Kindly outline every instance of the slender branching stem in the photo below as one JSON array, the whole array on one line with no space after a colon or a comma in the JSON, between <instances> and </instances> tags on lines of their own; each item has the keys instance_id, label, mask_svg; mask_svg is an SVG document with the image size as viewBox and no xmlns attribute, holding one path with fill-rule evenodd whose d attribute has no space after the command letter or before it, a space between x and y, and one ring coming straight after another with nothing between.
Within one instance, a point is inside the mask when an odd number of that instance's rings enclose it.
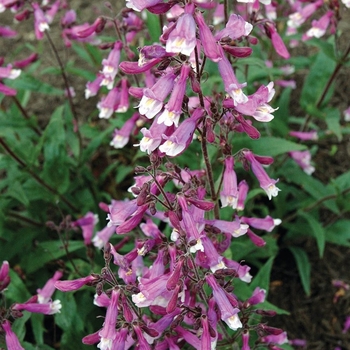
<instances>
[{"instance_id":1,"label":"slender branching stem","mask_svg":"<svg viewBox=\"0 0 350 350\"><path fill-rule=\"evenodd\" d=\"M21 112L25 119L30 120L30 117L27 112L23 107L20 102L16 96L12 96L12 98L14 102ZM35 128L37 127L32 126L33 129L38 136L41 136L42 134L40 130L41 129Z\"/></svg>"},{"instance_id":2,"label":"slender branching stem","mask_svg":"<svg viewBox=\"0 0 350 350\"><path fill-rule=\"evenodd\" d=\"M46 30L45 32L47 37L50 45L53 51L55 57L59 65L64 83L68 99L69 104L73 117L74 121L76 125L76 132L78 137L79 143L79 160L81 156L82 144L82 137L79 130L79 125L78 114L75 108L75 106L73 102L73 98L70 90L70 86L68 78L66 73L65 68L56 48L48 32Z\"/></svg>"},{"instance_id":3,"label":"slender branching stem","mask_svg":"<svg viewBox=\"0 0 350 350\"><path fill-rule=\"evenodd\" d=\"M347 49L342 56L336 66L326 85L325 86L323 91L321 95L316 103L316 108L319 108L322 104L331 86L345 62L347 58L350 53L350 44ZM306 119L301 129L301 131L305 131L310 121L312 116L309 114L306 118Z\"/></svg>"},{"instance_id":4,"label":"slender branching stem","mask_svg":"<svg viewBox=\"0 0 350 350\"><path fill-rule=\"evenodd\" d=\"M50 192L56 196L63 202L72 210L76 212L79 212L78 208L73 205L69 200L59 193L58 194L57 190L50 186L33 171L29 168L25 162L15 154L3 138L0 138L0 144L16 162L26 170L39 184L45 188Z\"/></svg>"}]
</instances>

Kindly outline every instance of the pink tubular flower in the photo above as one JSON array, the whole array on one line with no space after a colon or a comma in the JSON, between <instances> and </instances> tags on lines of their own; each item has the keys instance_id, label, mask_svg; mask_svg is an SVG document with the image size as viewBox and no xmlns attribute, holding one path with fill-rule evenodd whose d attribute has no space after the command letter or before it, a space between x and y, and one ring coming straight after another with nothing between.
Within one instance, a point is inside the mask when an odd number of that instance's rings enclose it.
<instances>
[{"instance_id":1,"label":"pink tubular flower","mask_svg":"<svg viewBox=\"0 0 350 350\"><path fill-rule=\"evenodd\" d=\"M260 338L261 341L268 344L273 343L279 344L283 344L288 342L287 334L286 332L282 332L281 334L275 335L273 334L265 336Z\"/></svg>"},{"instance_id":2,"label":"pink tubular flower","mask_svg":"<svg viewBox=\"0 0 350 350\"><path fill-rule=\"evenodd\" d=\"M317 130L313 130L308 132L303 132L293 131L289 132L289 135L297 138L304 141L311 140L318 140Z\"/></svg>"},{"instance_id":3,"label":"pink tubular flower","mask_svg":"<svg viewBox=\"0 0 350 350\"><path fill-rule=\"evenodd\" d=\"M317 9L323 5L324 1L322 0L318 0L309 4L308 4L304 7L298 11L290 15L289 14L289 19L287 22L288 27L293 28L297 28L301 26L313 13L315 13Z\"/></svg>"},{"instance_id":4,"label":"pink tubular flower","mask_svg":"<svg viewBox=\"0 0 350 350\"><path fill-rule=\"evenodd\" d=\"M240 350L250 350L249 341L249 330L244 330L242 333L242 349Z\"/></svg>"},{"instance_id":5,"label":"pink tubular flower","mask_svg":"<svg viewBox=\"0 0 350 350\"><path fill-rule=\"evenodd\" d=\"M215 36L216 39L219 40L223 38L228 37L232 40L234 40L242 37L243 36L248 36L254 27L249 23L244 20L241 16L235 14L231 14L229 19L226 25L225 29L222 30L218 32Z\"/></svg>"},{"instance_id":6,"label":"pink tubular flower","mask_svg":"<svg viewBox=\"0 0 350 350\"><path fill-rule=\"evenodd\" d=\"M0 37L4 37L11 38L15 37L17 34L18 33L10 28L11 27L5 26L7 27L0 26Z\"/></svg>"},{"instance_id":7,"label":"pink tubular flower","mask_svg":"<svg viewBox=\"0 0 350 350\"><path fill-rule=\"evenodd\" d=\"M96 96L100 88L102 82L104 78L104 75L102 74L98 74L95 80L86 84L85 95L85 99L87 99L91 97L92 96Z\"/></svg>"},{"instance_id":8,"label":"pink tubular flower","mask_svg":"<svg viewBox=\"0 0 350 350\"><path fill-rule=\"evenodd\" d=\"M234 210L237 206L238 193L237 188L237 178L236 174L234 170L234 159L231 155L230 157L226 157L224 162L225 164L225 168L223 178L223 188L220 193L221 207L231 206Z\"/></svg>"},{"instance_id":9,"label":"pink tubular flower","mask_svg":"<svg viewBox=\"0 0 350 350\"><path fill-rule=\"evenodd\" d=\"M102 17L98 17L93 24L85 29L84 29L77 33L78 37L84 38L89 36L95 33L98 33L102 31L106 23L106 20Z\"/></svg>"},{"instance_id":10,"label":"pink tubular flower","mask_svg":"<svg viewBox=\"0 0 350 350\"><path fill-rule=\"evenodd\" d=\"M0 292L7 288L11 280L9 274L9 265L8 261L3 261L3 262L0 269Z\"/></svg>"},{"instance_id":11,"label":"pink tubular flower","mask_svg":"<svg viewBox=\"0 0 350 350\"><path fill-rule=\"evenodd\" d=\"M175 124L176 128L178 125L180 116L182 112L182 106L183 100L186 90L186 84L188 76L191 70L191 66L184 64L181 68L181 72L179 77L175 84L175 86L171 94L171 96L168 102L165 106L163 113L159 116L158 123L163 123L168 126Z\"/></svg>"},{"instance_id":12,"label":"pink tubular flower","mask_svg":"<svg viewBox=\"0 0 350 350\"><path fill-rule=\"evenodd\" d=\"M34 313L39 313L47 315L51 315L57 313L59 313L62 306L60 300L54 300L56 301L52 301L44 303L21 303L23 304L17 303L13 305L13 310L25 310Z\"/></svg>"},{"instance_id":13,"label":"pink tubular flower","mask_svg":"<svg viewBox=\"0 0 350 350\"><path fill-rule=\"evenodd\" d=\"M123 148L128 142L133 129L134 129L136 123L140 116L139 113L134 113L132 117L127 121L125 122L123 126L120 130L116 129L115 130L114 132L112 142L111 140L110 145L117 149Z\"/></svg>"},{"instance_id":14,"label":"pink tubular flower","mask_svg":"<svg viewBox=\"0 0 350 350\"><path fill-rule=\"evenodd\" d=\"M166 43L166 51L173 53L181 53L187 56L190 56L194 49L197 43L196 34L196 24L193 18L193 13L194 7L192 3L185 5L185 13L177 20L175 29L171 31Z\"/></svg>"},{"instance_id":15,"label":"pink tubular flower","mask_svg":"<svg viewBox=\"0 0 350 350\"><path fill-rule=\"evenodd\" d=\"M243 153L245 158L250 162L252 171L257 178L260 184L260 186L266 193L270 201L272 197L276 197L278 194L279 188L274 185L279 181L269 178L269 177L266 172L263 168L261 164L257 161L254 155L251 151L244 151Z\"/></svg>"},{"instance_id":16,"label":"pink tubular flower","mask_svg":"<svg viewBox=\"0 0 350 350\"><path fill-rule=\"evenodd\" d=\"M133 9L135 11L139 12L149 7L156 5L161 2L163 1L161 0L126 0L126 7Z\"/></svg>"},{"instance_id":17,"label":"pink tubular flower","mask_svg":"<svg viewBox=\"0 0 350 350\"><path fill-rule=\"evenodd\" d=\"M40 304L47 303L50 301L53 294L55 290L55 283L62 277L63 273L60 271L56 271L53 277L48 280L42 289L37 289L38 297L38 303Z\"/></svg>"},{"instance_id":18,"label":"pink tubular flower","mask_svg":"<svg viewBox=\"0 0 350 350\"><path fill-rule=\"evenodd\" d=\"M276 225L280 225L282 220L278 219L274 219L270 216L266 216L265 218L252 218L242 217L240 218L241 222L245 223L252 227L270 232L274 229Z\"/></svg>"},{"instance_id":19,"label":"pink tubular flower","mask_svg":"<svg viewBox=\"0 0 350 350\"><path fill-rule=\"evenodd\" d=\"M145 88L143 91L143 96L138 107L139 107L139 114L144 115L149 119L151 119L158 114L161 110L163 106L163 102L173 88L176 75L172 72L168 73L160 78L158 80L151 88Z\"/></svg>"},{"instance_id":20,"label":"pink tubular flower","mask_svg":"<svg viewBox=\"0 0 350 350\"><path fill-rule=\"evenodd\" d=\"M140 146L140 150L143 152L148 152L146 153L150 154L161 144L162 140L163 140L162 135L166 133L167 129L169 129L173 127L169 127L162 123L160 125L157 121L158 117L156 117L155 121L154 121L149 129L145 128L143 128L140 130L143 135L143 137L140 142L139 144L134 144L134 146Z\"/></svg>"},{"instance_id":21,"label":"pink tubular flower","mask_svg":"<svg viewBox=\"0 0 350 350\"><path fill-rule=\"evenodd\" d=\"M266 294L266 290L259 288L261 287L256 287L251 297L246 301L245 306L246 307L252 306L263 302L265 301Z\"/></svg>"},{"instance_id":22,"label":"pink tubular flower","mask_svg":"<svg viewBox=\"0 0 350 350\"><path fill-rule=\"evenodd\" d=\"M15 79L21 74L21 70L19 69L13 69L11 64L6 67L0 67L0 78L4 78L11 79L11 80Z\"/></svg>"},{"instance_id":23,"label":"pink tubular flower","mask_svg":"<svg viewBox=\"0 0 350 350\"><path fill-rule=\"evenodd\" d=\"M13 64L14 67L21 69L25 68L25 67L34 62L38 59L38 54L34 53L33 53L26 58L22 60L18 61L14 61Z\"/></svg>"},{"instance_id":24,"label":"pink tubular flower","mask_svg":"<svg viewBox=\"0 0 350 350\"><path fill-rule=\"evenodd\" d=\"M112 89L113 85L113 82L118 72L118 68L120 59L121 50L123 46L122 42L118 41L114 44L113 48L106 59L103 59L102 64L103 66L101 74L102 73L104 77L100 85L107 86L108 89Z\"/></svg>"},{"instance_id":25,"label":"pink tubular flower","mask_svg":"<svg viewBox=\"0 0 350 350\"><path fill-rule=\"evenodd\" d=\"M242 235L246 234L247 231L249 226L246 224L240 222L240 220L236 218L234 221L214 220L204 220L205 223L213 226L217 228L221 231L228 234L232 235L232 237L236 238Z\"/></svg>"},{"instance_id":26,"label":"pink tubular flower","mask_svg":"<svg viewBox=\"0 0 350 350\"><path fill-rule=\"evenodd\" d=\"M219 46L216 41L208 26L207 26L203 17L203 16L200 11L196 11L195 14L195 19L199 28L199 35L204 52L207 57L211 60L215 62L219 62L222 58L222 54L221 54Z\"/></svg>"},{"instance_id":27,"label":"pink tubular flower","mask_svg":"<svg viewBox=\"0 0 350 350\"><path fill-rule=\"evenodd\" d=\"M242 84L239 83L235 75L231 65L222 49L220 47L221 51L221 55L222 59L218 62L218 66L220 74L224 82L225 90L230 96L233 100L234 106L241 103L245 103L248 101L248 97L243 93L242 88L246 86L246 83Z\"/></svg>"},{"instance_id":28,"label":"pink tubular flower","mask_svg":"<svg viewBox=\"0 0 350 350\"><path fill-rule=\"evenodd\" d=\"M306 174L310 175L315 171L315 167L310 164L311 160L311 155L310 151L306 150L304 151L294 151L288 152L289 156L299 165Z\"/></svg>"},{"instance_id":29,"label":"pink tubular flower","mask_svg":"<svg viewBox=\"0 0 350 350\"><path fill-rule=\"evenodd\" d=\"M323 36L325 33L330 23L331 19L334 15L334 12L330 10L318 20L313 20L312 23L312 27L307 31L303 37L303 40L307 40L313 37L319 38Z\"/></svg>"},{"instance_id":30,"label":"pink tubular flower","mask_svg":"<svg viewBox=\"0 0 350 350\"><path fill-rule=\"evenodd\" d=\"M99 118L108 119L110 118L115 111L117 107L120 100L120 89L117 87L115 87L111 90L110 90L108 94L97 104L97 108L99 109Z\"/></svg>"},{"instance_id":31,"label":"pink tubular flower","mask_svg":"<svg viewBox=\"0 0 350 350\"><path fill-rule=\"evenodd\" d=\"M207 275L206 280L208 284L212 289L213 295L221 314L221 319L228 325L230 329L235 330L242 327L242 323L237 315L240 310L237 308L233 307L228 298L224 290L220 287L216 281L215 277L212 275Z\"/></svg>"},{"instance_id":32,"label":"pink tubular flower","mask_svg":"<svg viewBox=\"0 0 350 350\"><path fill-rule=\"evenodd\" d=\"M97 215L92 213L93 212L88 212L85 216L73 222L72 221L72 226L75 227L79 226L82 230L82 232L84 240L84 244L86 245L90 245L96 223L98 222L98 217Z\"/></svg>"},{"instance_id":33,"label":"pink tubular flower","mask_svg":"<svg viewBox=\"0 0 350 350\"><path fill-rule=\"evenodd\" d=\"M49 30L49 22L44 13L40 7L38 3L32 3L32 6L34 10L34 24L35 34L37 39L40 40L43 38L43 34L45 30Z\"/></svg>"},{"instance_id":34,"label":"pink tubular flower","mask_svg":"<svg viewBox=\"0 0 350 350\"><path fill-rule=\"evenodd\" d=\"M118 311L118 303L120 295L120 290L113 289L112 292L110 305L108 306L104 322L103 327L99 333L100 339L100 343L96 346L102 350L108 350L112 349L112 343L116 336L116 326Z\"/></svg>"},{"instance_id":35,"label":"pink tubular flower","mask_svg":"<svg viewBox=\"0 0 350 350\"><path fill-rule=\"evenodd\" d=\"M58 281L55 282L55 288L63 292L71 291L79 289L84 286L87 285L94 285L99 279L98 277L91 275L88 276L74 280Z\"/></svg>"},{"instance_id":36,"label":"pink tubular flower","mask_svg":"<svg viewBox=\"0 0 350 350\"><path fill-rule=\"evenodd\" d=\"M343 328L342 333L347 333L350 329L350 316L347 316L345 321L344 324Z\"/></svg>"},{"instance_id":37,"label":"pink tubular flower","mask_svg":"<svg viewBox=\"0 0 350 350\"><path fill-rule=\"evenodd\" d=\"M275 24L270 23L270 24L265 25L266 32L269 37L271 38L272 44L277 54L278 54L283 58L287 59L291 56L290 55L282 39L278 33L274 25Z\"/></svg>"},{"instance_id":38,"label":"pink tubular flower","mask_svg":"<svg viewBox=\"0 0 350 350\"><path fill-rule=\"evenodd\" d=\"M350 121L350 106L345 110L344 109L343 115L344 113L344 120L348 122Z\"/></svg>"},{"instance_id":39,"label":"pink tubular flower","mask_svg":"<svg viewBox=\"0 0 350 350\"><path fill-rule=\"evenodd\" d=\"M179 155L185 151L191 142L196 128L198 123L198 120L202 118L204 114L204 110L198 107L193 113L191 117L182 122L180 126L176 129L174 133L169 136L163 135L163 138L167 140L159 148L159 150L169 156L172 157Z\"/></svg>"},{"instance_id":40,"label":"pink tubular flower","mask_svg":"<svg viewBox=\"0 0 350 350\"><path fill-rule=\"evenodd\" d=\"M5 85L0 82L0 93L1 93L7 96L14 96L18 93L17 92L16 90L9 87Z\"/></svg>"},{"instance_id":41,"label":"pink tubular flower","mask_svg":"<svg viewBox=\"0 0 350 350\"><path fill-rule=\"evenodd\" d=\"M245 210L244 209L245 205L245 201L249 190L249 187L246 181L244 180L242 180L238 185L238 194L237 205L236 209L239 211Z\"/></svg>"},{"instance_id":42,"label":"pink tubular flower","mask_svg":"<svg viewBox=\"0 0 350 350\"><path fill-rule=\"evenodd\" d=\"M15 333L12 331L10 323L8 320L4 320L4 321L1 325L3 329L5 332L5 339L7 347L8 350L24 350L24 349L21 345Z\"/></svg>"}]
</instances>

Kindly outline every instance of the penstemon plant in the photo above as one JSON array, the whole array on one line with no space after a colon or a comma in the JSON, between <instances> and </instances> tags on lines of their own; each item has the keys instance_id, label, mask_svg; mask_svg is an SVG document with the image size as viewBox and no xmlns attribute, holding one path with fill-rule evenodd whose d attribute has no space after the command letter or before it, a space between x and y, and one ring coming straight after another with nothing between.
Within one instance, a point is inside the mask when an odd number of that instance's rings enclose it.
<instances>
[{"instance_id":1,"label":"penstemon plant","mask_svg":"<svg viewBox=\"0 0 350 350\"><path fill-rule=\"evenodd\" d=\"M104 4L110 15L99 15L92 24L76 25L76 14L65 1L36 3L31 1L0 1L0 8L14 10L17 21L25 21L34 16L34 30L37 41L47 38L59 66L54 72L62 77L63 91L28 80L21 86L21 68L36 69L37 54L32 54L26 59L0 68L0 91L14 103L9 107L25 119L26 134L22 136L34 151L17 149L15 135L0 134L0 145L31 179L26 183L16 174L20 189L11 196L29 208L29 202L23 189L33 188L33 181L48 193L40 208L57 201L59 210L76 218L66 215L58 226L47 216L46 226L63 241L45 242L43 247L53 254L29 263L33 255L27 258L29 271L37 271L41 263L68 256L63 268L39 280L45 286L33 295L26 290L27 301L23 302L10 290L21 285L19 277L9 271L9 263L4 260L0 272L0 291L3 297L8 290L12 304L1 306L0 325L8 349L24 349L11 327L11 322L26 322L27 312L39 315L55 315L56 322L63 332L61 348L78 349L77 337L85 332L82 342L105 350L134 348L139 349L291 349L284 329L268 326L266 318L285 311L265 301L272 264L277 248L276 239L253 231L270 232L282 222L269 211L278 212L271 203L290 191L276 176L291 180L282 170L290 166L289 157L282 158L274 169L274 155L286 154L309 176L316 170L311 163L311 153L302 145L272 135L274 128L269 126L277 113L280 118L287 108L274 102L275 95L284 104L296 82L286 78L294 68L283 64L291 56L280 34L280 29L293 36L289 43L297 46L297 30L314 12L323 7L326 11L300 39L323 36L329 25L334 32L338 18L336 2L312 1L304 7L305 1L290 1L281 4L269 1L198 1L128 0L125 8L116 10L111 4ZM92 170L86 166L106 136L114 132L108 143L120 158L129 158L129 165L117 160L114 166L123 178L132 176L130 164L135 175L127 194L113 198L97 187ZM67 100L53 112L44 133L27 112L28 90L36 90L33 85L54 94L65 96ZM70 73L89 79L85 91L85 99L99 98L93 115L111 122L102 132L82 123L76 108ZM62 12L60 22L64 44L92 65L89 71L64 64L48 30L56 15ZM304 104L309 113L300 131L291 131L289 135L304 141L317 140L317 132L309 129L311 115L321 109L336 73L336 68L325 90L321 91L313 106ZM36 343L43 343L42 317L31 321ZM102 309L103 321L84 323L92 315L98 315L92 304ZM99 210L107 214L107 225L96 230ZM40 227L40 222L27 217L30 210L16 218ZM315 227L315 218L304 213L301 217ZM68 240L81 228L83 240ZM291 248L298 262L305 256L299 250ZM252 267L245 263L248 256L259 271L251 274ZM87 286L96 292L92 300L90 293L79 294ZM8 38L16 34L4 26L2 31ZM308 292L307 276L301 273L304 289ZM290 221L296 214L279 210ZM324 242L315 234L321 252ZM59 300L51 300L56 287ZM329 123L331 130L339 134L337 127ZM4 208L8 210L13 204L9 201ZM343 61L347 58L349 49L342 56ZM30 237L44 237L44 232ZM277 13L287 18L280 21Z\"/></svg>"}]
</instances>

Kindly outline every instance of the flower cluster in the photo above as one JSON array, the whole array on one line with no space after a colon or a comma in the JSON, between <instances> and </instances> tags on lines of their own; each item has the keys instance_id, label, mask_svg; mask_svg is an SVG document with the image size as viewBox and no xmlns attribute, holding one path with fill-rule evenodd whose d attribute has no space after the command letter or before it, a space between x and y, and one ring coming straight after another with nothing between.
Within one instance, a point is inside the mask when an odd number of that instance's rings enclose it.
<instances>
[{"instance_id":1,"label":"flower cluster","mask_svg":"<svg viewBox=\"0 0 350 350\"><path fill-rule=\"evenodd\" d=\"M22 311L28 311L34 313L38 313L46 315L51 315L59 312L62 306L60 300L52 300L51 298L55 291L55 283L62 277L63 273L59 271L57 271L52 278L47 281L43 288L37 290L37 294L33 295L30 299L23 303L13 303L7 310L5 304L0 306L0 334L4 332L6 343L8 350L24 350L19 341L15 333L12 331L10 319L16 319L23 316ZM1 300L4 301L6 290L11 281L10 274L9 276L10 270L9 263L5 260L0 267L0 293L3 294Z\"/></svg>"}]
</instances>

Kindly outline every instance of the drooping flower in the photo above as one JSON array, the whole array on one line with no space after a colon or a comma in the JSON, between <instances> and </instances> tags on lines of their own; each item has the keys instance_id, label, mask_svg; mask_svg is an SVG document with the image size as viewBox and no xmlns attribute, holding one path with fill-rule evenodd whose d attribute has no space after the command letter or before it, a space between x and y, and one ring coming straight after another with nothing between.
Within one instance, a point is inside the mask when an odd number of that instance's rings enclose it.
<instances>
[{"instance_id":1,"label":"drooping flower","mask_svg":"<svg viewBox=\"0 0 350 350\"><path fill-rule=\"evenodd\" d=\"M167 40L166 45L166 51L173 53L181 53L185 55L190 56L194 49L197 43L196 34L196 24L193 17L194 6L190 3L185 6L185 13L177 20L175 29L172 30Z\"/></svg>"},{"instance_id":2,"label":"drooping flower","mask_svg":"<svg viewBox=\"0 0 350 350\"><path fill-rule=\"evenodd\" d=\"M265 171L262 166L256 159L251 151L243 151L244 157L250 162L252 171L258 180L260 184L260 186L266 193L270 201L272 197L276 197L278 195L278 191L280 191L280 190L275 184L279 181L270 178Z\"/></svg>"},{"instance_id":3,"label":"drooping flower","mask_svg":"<svg viewBox=\"0 0 350 350\"><path fill-rule=\"evenodd\" d=\"M179 155L185 151L191 142L196 128L198 123L198 120L204 116L204 110L198 107L193 113L191 117L182 122L178 128L169 136L163 135L163 139L167 139L159 148L160 151L171 157L175 157L175 156Z\"/></svg>"},{"instance_id":4,"label":"drooping flower","mask_svg":"<svg viewBox=\"0 0 350 350\"><path fill-rule=\"evenodd\" d=\"M168 126L175 125L177 128L180 116L182 112L182 105L186 90L186 84L188 76L191 70L191 66L184 64L181 68L181 72L179 77L175 84L174 88L171 94L171 96L168 102L165 106L163 113L159 116L158 123L163 123Z\"/></svg>"},{"instance_id":5,"label":"drooping flower","mask_svg":"<svg viewBox=\"0 0 350 350\"><path fill-rule=\"evenodd\" d=\"M242 324L237 314L238 314L240 310L232 305L227 296L225 292L222 288L217 282L213 275L207 275L206 280L208 284L212 289L213 295L221 314L221 319L228 325L230 329L235 330L242 327Z\"/></svg>"},{"instance_id":6,"label":"drooping flower","mask_svg":"<svg viewBox=\"0 0 350 350\"><path fill-rule=\"evenodd\" d=\"M7 347L8 350L24 350L24 349L21 345L15 333L12 331L10 323L8 320L4 320L4 321L1 325L3 329L5 332L5 339Z\"/></svg>"},{"instance_id":7,"label":"drooping flower","mask_svg":"<svg viewBox=\"0 0 350 350\"><path fill-rule=\"evenodd\" d=\"M223 176L223 188L220 193L221 207L231 206L234 210L237 206L238 195L237 184L237 178L236 174L234 170L234 159L231 155L230 157L226 157L224 162L225 164L225 168Z\"/></svg>"}]
</instances>

